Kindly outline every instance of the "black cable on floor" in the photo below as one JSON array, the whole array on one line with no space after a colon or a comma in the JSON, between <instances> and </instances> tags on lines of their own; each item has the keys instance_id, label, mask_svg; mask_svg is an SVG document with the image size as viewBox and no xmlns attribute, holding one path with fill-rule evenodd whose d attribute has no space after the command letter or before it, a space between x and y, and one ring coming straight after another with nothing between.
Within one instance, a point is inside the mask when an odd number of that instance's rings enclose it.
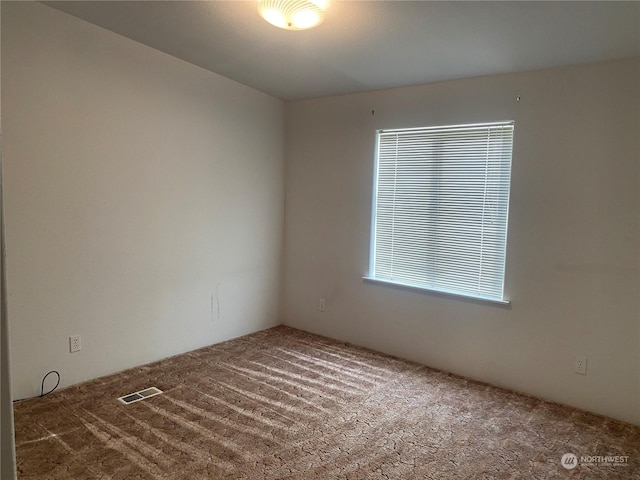
<instances>
[{"instance_id":1,"label":"black cable on floor","mask_svg":"<svg viewBox=\"0 0 640 480\"><path fill-rule=\"evenodd\" d=\"M59 386L61 378L59 372L58 372L54 370L49 372L43 377L41 387L41 392L40 397L42 397L51 393ZM54 372L56 374L58 378L56 385L50 390L48 392L44 393L44 384L47 377Z\"/></svg>"}]
</instances>

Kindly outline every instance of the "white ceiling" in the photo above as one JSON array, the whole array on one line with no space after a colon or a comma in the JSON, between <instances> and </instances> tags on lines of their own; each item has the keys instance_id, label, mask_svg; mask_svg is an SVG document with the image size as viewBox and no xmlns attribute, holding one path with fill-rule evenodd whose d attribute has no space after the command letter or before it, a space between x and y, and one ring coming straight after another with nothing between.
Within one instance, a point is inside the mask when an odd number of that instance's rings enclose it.
<instances>
[{"instance_id":1,"label":"white ceiling","mask_svg":"<svg viewBox=\"0 0 640 480\"><path fill-rule=\"evenodd\" d=\"M256 1L59 1L45 4L282 99L289 100L358 92L462 78L621 58L640 55L640 2L526 2L332 1L323 25L307 31L285 31L269 25L257 15Z\"/></svg>"}]
</instances>

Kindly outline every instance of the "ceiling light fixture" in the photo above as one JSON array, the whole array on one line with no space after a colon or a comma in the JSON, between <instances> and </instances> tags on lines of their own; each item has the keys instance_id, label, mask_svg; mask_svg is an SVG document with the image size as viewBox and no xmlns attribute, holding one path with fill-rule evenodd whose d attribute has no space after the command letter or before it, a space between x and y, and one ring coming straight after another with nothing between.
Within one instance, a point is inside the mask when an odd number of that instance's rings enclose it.
<instances>
[{"instance_id":1,"label":"ceiling light fixture","mask_svg":"<svg viewBox=\"0 0 640 480\"><path fill-rule=\"evenodd\" d=\"M328 4L328 0L258 0L258 12L269 23L277 27L289 30L302 30L311 28L321 23L324 19L324 14Z\"/></svg>"}]
</instances>

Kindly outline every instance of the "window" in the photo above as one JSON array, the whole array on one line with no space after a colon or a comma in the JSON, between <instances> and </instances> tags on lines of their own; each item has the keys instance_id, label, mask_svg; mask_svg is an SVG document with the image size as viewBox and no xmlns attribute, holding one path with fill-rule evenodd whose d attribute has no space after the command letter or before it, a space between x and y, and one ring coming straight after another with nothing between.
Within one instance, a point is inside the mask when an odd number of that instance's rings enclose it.
<instances>
[{"instance_id":1,"label":"window","mask_svg":"<svg viewBox=\"0 0 640 480\"><path fill-rule=\"evenodd\" d=\"M497 123L378 131L374 191L370 265L369 280L402 285L508 303L503 297L510 178L514 122Z\"/></svg>"}]
</instances>

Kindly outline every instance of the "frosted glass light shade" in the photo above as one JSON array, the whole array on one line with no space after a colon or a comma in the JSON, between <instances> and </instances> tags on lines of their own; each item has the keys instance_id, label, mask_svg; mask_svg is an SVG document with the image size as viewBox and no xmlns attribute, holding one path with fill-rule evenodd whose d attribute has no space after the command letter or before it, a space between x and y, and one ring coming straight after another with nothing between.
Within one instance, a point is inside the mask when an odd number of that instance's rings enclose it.
<instances>
[{"instance_id":1,"label":"frosted glass light shade","mask_svg":"<svg viewBox=\"0 0 640 480\"><path fill-rule=\"evenodd\" d=\"M266 21L277 27L289 30L302 30L314 27L321 23L324 19L324 14L329 1L326 0L258 0L258 12Z\"/></svg>"}]
</instances>

